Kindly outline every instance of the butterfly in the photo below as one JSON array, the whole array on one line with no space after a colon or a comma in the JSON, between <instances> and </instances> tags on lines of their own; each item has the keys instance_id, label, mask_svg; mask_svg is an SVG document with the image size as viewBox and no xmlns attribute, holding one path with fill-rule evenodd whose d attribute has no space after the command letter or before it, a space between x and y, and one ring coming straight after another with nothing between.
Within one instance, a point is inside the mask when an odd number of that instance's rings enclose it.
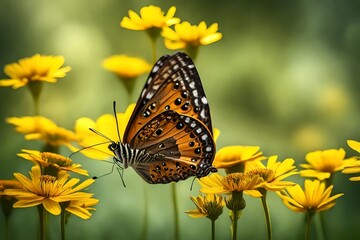
<instances>
[{"instance_id":1,"label":"butterfly","mask_svg":"<svg viewBox=\"0 0 360 240\"><path fill-rule=\"evenodd\" d=\"M115 154L114 161L120 168L125 169L131 167L147 182L153 184L175 182L186 179L192 176L199 178L206 176L211 172L217 172L216 168L212 166L215 151L209 105L202 86L199 75L191 58L185 53L180 52L171 56L167 55L162 56L154 65L149 75L125 130L123 141L113 142L107 147Z\"/></svg>"}]
</instances>

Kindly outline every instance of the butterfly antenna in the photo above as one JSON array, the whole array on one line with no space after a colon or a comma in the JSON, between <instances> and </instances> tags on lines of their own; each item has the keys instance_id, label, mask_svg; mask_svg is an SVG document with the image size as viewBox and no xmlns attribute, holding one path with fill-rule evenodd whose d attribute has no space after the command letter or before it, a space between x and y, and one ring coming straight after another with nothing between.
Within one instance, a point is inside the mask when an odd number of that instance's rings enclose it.
<instances>
[{"instance_id":1,"label":"butterfly antenna","mask_svg":"<svg viewBox=\"0 0 360 240\"><path fill-rule=\"evenodd\" d=\"M100 143L99 143L92 145L84 147L76 151L75 151L68 156L68 158L70 158L77 153L81 152L83 150L91 148L97 146L104 144L108 144L110 142L108 141Z\"/></svg>"},{"instance_id":2,"label":"butterfly antenna","mask_svg":"<svg viewBox=\"0 0 360 240\"><path fill-rule=\"evenodd\" d=\"M126 188L126 184L125 184L123 176L124 170L124 168L118 167L117 170L119 174L122 181L124 187Z\"/></svg>"},{"instance_id":3,"label":"butterfly antenna","mask_svg":"<svg viewBox=\"0 0 360 240\"><path fill-rule=\"evenodd\" d=\"M114 141L105 135L98 131L92 128L89 128L89 130L102 137L106 139L110 142L113 143Z\"/></svg>"},{"instance_id":4,"label":"butterfly antenna","mask_svg":"<svg viewBox=\"0 0 360 240\"><path fill-rule=\"evenodd\" d=\"M119 140L120 143L121 141L120 132L119 127L118 120L116 112L116 101L113 102L113 107L114 115L116 123L116 127Z\"/></svg>"}]
</instances>

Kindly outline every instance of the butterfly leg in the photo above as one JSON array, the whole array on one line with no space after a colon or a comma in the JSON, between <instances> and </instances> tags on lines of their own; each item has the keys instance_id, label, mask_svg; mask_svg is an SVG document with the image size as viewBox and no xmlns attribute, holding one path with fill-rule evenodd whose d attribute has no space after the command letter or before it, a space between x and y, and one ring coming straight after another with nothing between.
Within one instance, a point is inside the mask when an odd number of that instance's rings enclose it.
<instances>
[{"instance_id":1,"label":"butterfly leg","mask_svg":"<svg viewBox=\"0 0 360 240\"><path fill-rule=\"evenodd\" d=\"M116 168L119 174L122 181L124 187L126 187L126 184L125 184L123 176L124 172L124 168L118 166L117 168Z\"/></svg>"}]
</instances>

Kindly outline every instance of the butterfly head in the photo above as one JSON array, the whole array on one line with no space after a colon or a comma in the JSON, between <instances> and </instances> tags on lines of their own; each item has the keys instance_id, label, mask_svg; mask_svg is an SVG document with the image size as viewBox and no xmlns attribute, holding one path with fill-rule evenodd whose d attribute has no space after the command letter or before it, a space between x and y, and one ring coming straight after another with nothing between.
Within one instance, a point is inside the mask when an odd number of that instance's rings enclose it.
<instances>
[{"instance_id":1,"label":"butterfly head","mask_svg":"<svg viewBox=\"0 0 360 240\"><path fill-rule=\"evenodd\" d=\"M113 152L114 156L114 162L119 165L123 165L124 162L122 156L121 158L120 149L120 143L117 143L113 141L108 145L108 149L112 152ZM126 168L125 166L122 167Z\"/></svg>"}]
</instances>

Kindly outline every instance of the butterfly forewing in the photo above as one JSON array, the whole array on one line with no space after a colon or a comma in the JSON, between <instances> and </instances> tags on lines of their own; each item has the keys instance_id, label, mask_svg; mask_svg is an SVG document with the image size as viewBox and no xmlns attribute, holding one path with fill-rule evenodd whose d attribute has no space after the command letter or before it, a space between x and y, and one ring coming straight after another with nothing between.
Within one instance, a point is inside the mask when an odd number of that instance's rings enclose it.
<instances>
[{"instance_id":1,"label":"butterfly forewing","mask_svg":"<svg viewBox=\"0 0 360 240\"><path fill-rule=\"evenodd\" d=\"M139 162L132 166L143 179L150 183L165 183L182 180L192 176L202 177L207 175L211 171L216 170L211 166L214 155L215 147L211 134L203 123L196 119L189 116L182 115L170 110L162 113L156 116L140 129L132 140L129 146L144 151L152 156L144 162Z\"/></svg>"},{"instance_id":2,"label":"butterfly forewing","mask_svg":"<svg viewBox=\"0 0 360 240\"><path fill-rule=\"evenodd\" d=\"M125 133L125 142L130 142L138 131L151 119L164 111L173 110L181 114L191 116L203 122L212 134L212 127L210 117L210 112L206 97L197 71L193 62L185 53L178 53L172 56L165 55L156 63L151 72L132 115Z\"/></svg>"}]
</instances>

